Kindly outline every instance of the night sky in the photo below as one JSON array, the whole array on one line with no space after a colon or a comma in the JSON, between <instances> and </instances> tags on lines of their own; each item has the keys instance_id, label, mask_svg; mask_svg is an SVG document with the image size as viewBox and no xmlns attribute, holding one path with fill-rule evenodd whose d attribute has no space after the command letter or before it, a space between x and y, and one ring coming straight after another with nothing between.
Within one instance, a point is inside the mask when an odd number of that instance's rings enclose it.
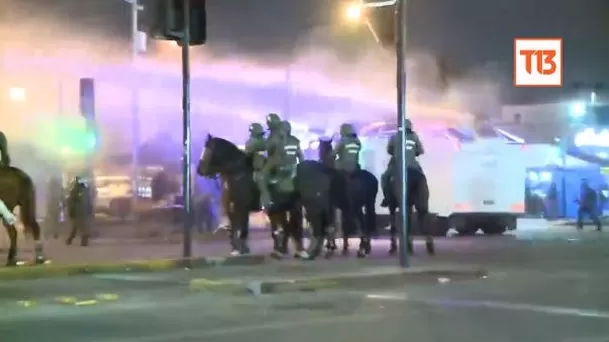
<instances>
[{"instance_id":1,"label":"night sky","mask_svg":"<svg viewBox=\"0 0 609 342\"><path fill-rule=\"evenodd\" d=\"M424 51L444 56L459 68L466 69L492 62L504 75L505 80L511 80L512 52L512 38L517 37L564 37L565 84L606 82L609 87L609 42L607 38L609 31L609 0L509 0L500 1L478 0L408 0L408 42L410 51ZM209 44L203 47L218 54L226 53L228 45L231 52L266 57L288 55L297 37L306 34L316 25L328 25L335 17L341 1L329 0L208 0L209 30ZM129 16L128 5L120 0L2 0L0 4L0 20L5 26L24 20L24 15L34 18L68 23L76 30L127 42L129 38ZM571 93L571 86L559 90L537 89L516 90L505 84L507 100L511 102L537 102Z\"/></svg>"}]
</instances>

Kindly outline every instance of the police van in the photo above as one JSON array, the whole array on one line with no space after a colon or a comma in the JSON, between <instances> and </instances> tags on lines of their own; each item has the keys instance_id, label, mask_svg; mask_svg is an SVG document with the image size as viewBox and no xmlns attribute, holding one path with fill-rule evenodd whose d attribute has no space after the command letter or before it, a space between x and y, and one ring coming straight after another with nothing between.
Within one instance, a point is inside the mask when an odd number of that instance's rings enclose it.
<instances>
[{"instance_id":1,"label":"police van","mask_svg":"<svg viewBox=\"0 0 609 342\"><path fill-rule=\"evenodd\" d=\"M419 159L427 178L430 192L429 207L434 219L433 230L434 235L444 236L452 228L462 235L475 234L479 229L486 234L500 234L516 228L516 219L525 212L525 193L524 188L527 166L523 156L524 145L508 143L504 137L479 137L465 141L458 139L446 127L433 130L422 130L418 132L426 151ZM371 137L364 137L361 165L380 179L389 159L385 149L390 134L382 134ZM378 222L388 226L388 209L380 207L383 195L379 190L376 209L379 216Z\"/></svg>"}]
</instances>

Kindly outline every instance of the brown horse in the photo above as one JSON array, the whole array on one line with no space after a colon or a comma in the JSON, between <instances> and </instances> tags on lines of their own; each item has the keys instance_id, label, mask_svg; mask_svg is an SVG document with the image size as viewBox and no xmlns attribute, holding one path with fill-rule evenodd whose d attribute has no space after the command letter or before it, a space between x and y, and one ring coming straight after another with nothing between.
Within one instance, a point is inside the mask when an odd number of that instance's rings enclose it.
<instances>
[{"instance_id":1,"label":"brown horse","mask_svg":"<svg viewBox=\"0 0 609 342\"><path fill-rule=\"evenodd\" d=\"M6 167L0 167L0 198L11 212L18 206L20 207L20 217L21 221L24 226L24 232L32 234L35 244L35 262L42 265L46 260L44 256L41 238L41 230L36 218L36 197L34 184L30 176L20 169L13 167ZM10 242L7 259L7 266L16 266L18 250L17 241L17 228L12 224L3 220L7 231Z\"/></svg>"}]
</instances>

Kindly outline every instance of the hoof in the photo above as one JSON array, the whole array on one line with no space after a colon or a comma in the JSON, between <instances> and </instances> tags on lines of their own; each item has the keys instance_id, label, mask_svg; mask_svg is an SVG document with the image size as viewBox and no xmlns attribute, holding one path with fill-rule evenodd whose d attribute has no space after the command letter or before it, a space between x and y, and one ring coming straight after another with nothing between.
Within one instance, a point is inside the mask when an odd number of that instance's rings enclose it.
<instances>
[{"instance_id":1,"label":"hoof","mask_svg":"<svg viewBox=\"0 0 609 342\"><path fill-rule=\"evenodd\" d=\"M344 248L341 253L343 256L347 256L351 253L350 252L348 248Z\"/></svg>"},{"instance_id":2,"label":"hoof","mask_svg":"<svg viewBox=\"0 0 609 342\"><path fill-rule=\"evenodd\" d=\"M36 258L34 262L35 264L40 265L46 264L50 261L45 258L45 257L40 256Z\"/></svg>"},{"instance_id":3,"label":"hoof","mask_svg":"<svg viewBox=\"0 0 609 342\"><path fill-rule=\"evenodd\" d=\"M233 249L230 253L231 256L239 256L243 254L237 249Z\"/></svg>"},{"instance_id":4,"label":"hoof","mask_svg":"<svg viewBox=\"0 0 609 342\"><path fill-rule=\"evenodd\" d=\"M277 250L273 250L270 255L273 259L279 260L283 259L284 254Z\"/></svg>"},{"instance_id":5,"label":"hoof","mask_svg":"<svg viewBox=\"0 0 609 342\"><path fill-rule=\"evenodd\" d=\"M396 255L397 251L397 246L393 245L392 245L389 250L388 253L391 257L392 256Z\"/></svg>"},{"instance_id":6,"label":"hoof","mask_svg":"<svg viewBox=\"0 0 609 342\"><path fill-rule=\"evenodd\" d=\"M357 258L365 258L367 255L366 250L364 248L360 248L357 252Z\"/></svg>"},{"instance_id":7,"label":"hoof","mask_svg":"<svg viewBox=\"0 0 609 342\"><path fill-rule=\"evenodd\" d=\"M309 253L303 250L300 251L294 254L294 258L296 259L300 259L305 260L309 259Z\"/></svg>"},{"instance_id":8,"label":"hoof","mask_svg":"<svg viewBox=\"0 0 609 342\"><path fill-rule=\"evenodd\" d=\"M435 253L435 246L433 241L427 241L426 244L426 250L429 256L430 255L434 255Z\"/></svg>"},{"instance_id":9,"label":"hoof","mask_svg":"<svg viewBox=\"0 0 609 342\"><path fill-rule=\"evenodd\" d=\"M335 250L331 249L327 249L324 255L325 260L326 259L330 259L333 258L335 254Z\"/></svg>"}]
</instances>

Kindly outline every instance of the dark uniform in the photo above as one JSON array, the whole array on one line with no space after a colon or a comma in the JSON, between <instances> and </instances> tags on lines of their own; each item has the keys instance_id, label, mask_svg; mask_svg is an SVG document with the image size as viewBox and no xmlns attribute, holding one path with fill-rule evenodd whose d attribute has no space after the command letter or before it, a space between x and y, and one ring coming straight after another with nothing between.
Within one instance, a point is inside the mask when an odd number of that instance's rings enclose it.
<instances>
[{"instance_id":1,"label":"dark uniform","mask_svg":"<svg viewBox=\"0 0 609 342\"><path fill-rule=\"evenodd\" d=\"M48 182L47 195L47 209L45 219L46 230L53 238L58 238L61 230L61 214L64 203L64 191L61 179L59 176L52 176Z\"/></svg>"},{"instance_id":2,"label":"dark uniform","mask_svg":"<svg viewBox=\"0 0 609 342\"><path fill-rule=\"evenodd\" d=\"M583 229L583 216L588 215L595 225L597 230L600 231L602 230L602 226L598 216L598 197L596 191L592 189L586 180L582 180L581 188L580 193L579 206L577 218L577 229Z\"/></svg>"},{"instance_id":3,"label":"dark uniform","mask_svg":"<svg viewBox=\"0 0 609 342\"><path fill-rule=\"evenodd\" d=\"M286 136L286 143L284 148L285 154L285 158L284 162L287 167L289 167L291 172L295 172L297 164L303 160L304 160L304 155L301 148L300 144L300 140L291 134L291 124L287 121L283 121L282 124L283 131Z\"/></svg>"},{"instance_id":4,"label":"dark uniform","mask_svg":"<svg viewBox=\"0 0 609 342\"><path fill-rule=\"evenodd\" d=\"M68 199L68 212L71 222L71 230L66 242L67 244L71 244L76 235L79 234L81 239L81 246L87 246L88 244L91 230L92 219L94 214L93 207L93 196L92 191L85 181L80 177L75 177L75 178L70 187Z\"/></svg>"},{"instance_id":5,"label":"dark uniform","mask_svg":"<svg viewBox=\"0 0 609 342\"><path fill-rule=\"evenodd\" d=\"M260 191L261 197L261 205L269 204L270 200L270 196L267 182L261 173L261 172L265 165L266 161L266 148L265 131L262 125L258 123L254 123L250 125L249 130L250 135L246 143L245 148L246 153L252 156L253 167L254 171L254 179Z\"/></svg>"},{"instance_id":6,"label":"dark uniform","mask_svg":"<svg viewBox=\"0 0 609 342\"><path fill-rule=\"evenodd\" d=\"M406 147L406 165L409 172L415 171L422 174L423 171L417 159L417 157L424 153L424 147L417 134L412 128L412 124L410 120L406 120L406 139L405 143ZM387 207L388 203L388 198L391 191L391 175L393 174L395 166L396 149L398 142L398 132L389 139L387 146L387 153L391 156L386 169L381 178L381 185L384 196L381 206Z\"/></svg>"},{"instance_id":7,"label":"dark uniform","mask_svg":"<svg viewBox=\"0 0 609 342\"><path fill-rule=\"evenodd\" d=\"M342 124L340 128L340 138L333 151L332 158L335 159L335 165L336 169L349 173L352 173L359 169L359 157L362 145L352 125L348 124Z\"/></svg>"},{"instance_id":8,"label":"dark uniform","mask_svg":"<svg viewBox=\"0 0 609 342\"><path fill-rule=\"evenodd\" d=\"M268 187L271 175L279 170L281 170L285 162L285 146L287 142L287 138L283 130L283 126L282 121L278 115L274 113L271 113L267 115L266 121L269 132L266 142L267 161L262 169L260 174L262 178L261 181L265 186L264 187L269 194ZM267 208L272 205L272 201L269 195L269 198L263 198L262 207Z\"/></svg>"}]
</instances>

